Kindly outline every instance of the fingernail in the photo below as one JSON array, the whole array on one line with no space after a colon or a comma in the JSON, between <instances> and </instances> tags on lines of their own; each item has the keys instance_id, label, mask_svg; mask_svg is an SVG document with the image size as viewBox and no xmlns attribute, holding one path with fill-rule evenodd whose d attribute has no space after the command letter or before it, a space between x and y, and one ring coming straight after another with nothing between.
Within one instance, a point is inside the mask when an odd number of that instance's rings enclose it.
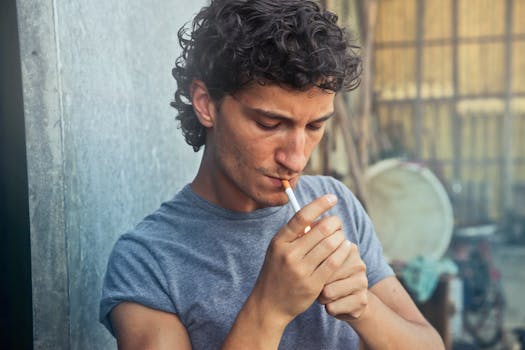
<instances>
[{"instance_id":1,"label":"fingernail","mask_svg":"<svg viewBox=\"0 0 525 350\"><path fill-rule=\"evenodd\" d=\"M327 202L331 204L337 202L337 198L336 195L332 194L328 194L326 197Z\"/></svg>"}]
</instances>

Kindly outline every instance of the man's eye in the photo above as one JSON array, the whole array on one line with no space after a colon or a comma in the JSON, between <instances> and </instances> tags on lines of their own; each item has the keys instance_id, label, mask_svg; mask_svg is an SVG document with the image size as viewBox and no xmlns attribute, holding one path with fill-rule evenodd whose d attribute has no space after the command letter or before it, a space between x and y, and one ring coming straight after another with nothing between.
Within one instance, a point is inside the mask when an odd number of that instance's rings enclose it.
<instances>
[{"instance_id":1,"label":"man's eye","mask_svg":"<svg viewBox=\"0 0 525 350\"><path fill-rule=\"evenodd\" d=\"M260 122L256 122L258 126L259 127L264 130L272 130L277 128L280 124L281 123L271 124L265 124Z\"/></svg>"},{"instance_id":2,"label":"man's eye","mask_svg":"<svg viewBox=\"0 0 525 350\"><path fill-rule=\"evenodd\" d=\"M308 124L307 127L311 130L319 130L323 127L324 123L311 123L313 124Z\"/></svg>"}]
</instances>

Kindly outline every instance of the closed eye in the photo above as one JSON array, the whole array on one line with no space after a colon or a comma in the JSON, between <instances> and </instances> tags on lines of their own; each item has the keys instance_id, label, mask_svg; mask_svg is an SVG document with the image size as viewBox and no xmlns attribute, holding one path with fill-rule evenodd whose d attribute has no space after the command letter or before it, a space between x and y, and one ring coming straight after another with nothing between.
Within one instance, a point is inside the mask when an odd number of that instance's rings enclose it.
<instances>
[{"instance_id":1,"label":"closed eye","mask_svg":"<svg viewBox=\"0 0 525 350\"><path fill-rule=\"evenodd\" d=\"M267 130L267 131L276 129L280 124L280 123L269 124L267 123L262 123L257 121L256 123L258 127L262 129L263 130Z\"/></svg>"},{"instance_id":2,"label":"closed eye","mask_svg":"<svg viewBox=\"0 0 525 350\"><path fill-rule=\"evenodd\" d=\"M314 131L322 129L322 128L324 125L325 124L324 121L323 122L319 122L313 123L307 125L307 128Z\"/></svg>"}]
</instances>

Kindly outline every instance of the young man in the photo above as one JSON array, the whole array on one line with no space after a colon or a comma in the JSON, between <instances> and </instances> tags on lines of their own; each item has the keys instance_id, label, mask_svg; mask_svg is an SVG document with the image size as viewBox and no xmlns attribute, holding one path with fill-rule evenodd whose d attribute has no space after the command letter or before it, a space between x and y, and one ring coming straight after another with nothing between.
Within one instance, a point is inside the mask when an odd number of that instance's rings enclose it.
<instances>
[{"instance_id":1,"label":"young man","mask_svg":"<svg viewBox=\"0 0 525 350\"><path fill-rule=\"evenodd\" d=\"M321 139L327 121L334 113L334 96L339 90L356 87L360 63L345 33L336 24L336 16L320 9L315 3L303 0L214 0L196 16L190 36L182 29L179 36L183 51L173 72L178 84L174 103L186 140L196 150L204 146L202 162L194 181L117 241L110 258L101 302L101 320L116 337L121 349L357 349L359 345L371 349L442 349L443 345L438 335L419 312L382 257L382 251L370 221L353 195L345 186L331 178L300 176L313 149ZM289 180L304 208L294 214L280 180Z\"/></svg>"}]
</instances>

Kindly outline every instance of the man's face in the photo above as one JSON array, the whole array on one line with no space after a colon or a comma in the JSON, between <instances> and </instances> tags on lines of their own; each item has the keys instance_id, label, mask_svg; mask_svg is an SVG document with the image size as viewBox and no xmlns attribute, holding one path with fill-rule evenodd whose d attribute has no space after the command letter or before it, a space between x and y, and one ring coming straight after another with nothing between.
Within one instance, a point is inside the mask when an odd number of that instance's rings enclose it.
<instances>
[{"instance_id":1,"label":"man's face","mask_svg":"<svg viewBox=\"0 0 525 350\"><path fill-rule=\"evenodd\" d=\"M334 93L313 87L305 91L292 90L274 85L262 85L254 83L234 95L227 95L216 108L214 123L208 130L204 163L216 196L212 200L223 207L238 211L249 211L259 208L286 204L288 200L282 188L281 179L288 179L294 188L313 150L323 136L326 122L334 113Z\"/></svg>"}]
</instances>

